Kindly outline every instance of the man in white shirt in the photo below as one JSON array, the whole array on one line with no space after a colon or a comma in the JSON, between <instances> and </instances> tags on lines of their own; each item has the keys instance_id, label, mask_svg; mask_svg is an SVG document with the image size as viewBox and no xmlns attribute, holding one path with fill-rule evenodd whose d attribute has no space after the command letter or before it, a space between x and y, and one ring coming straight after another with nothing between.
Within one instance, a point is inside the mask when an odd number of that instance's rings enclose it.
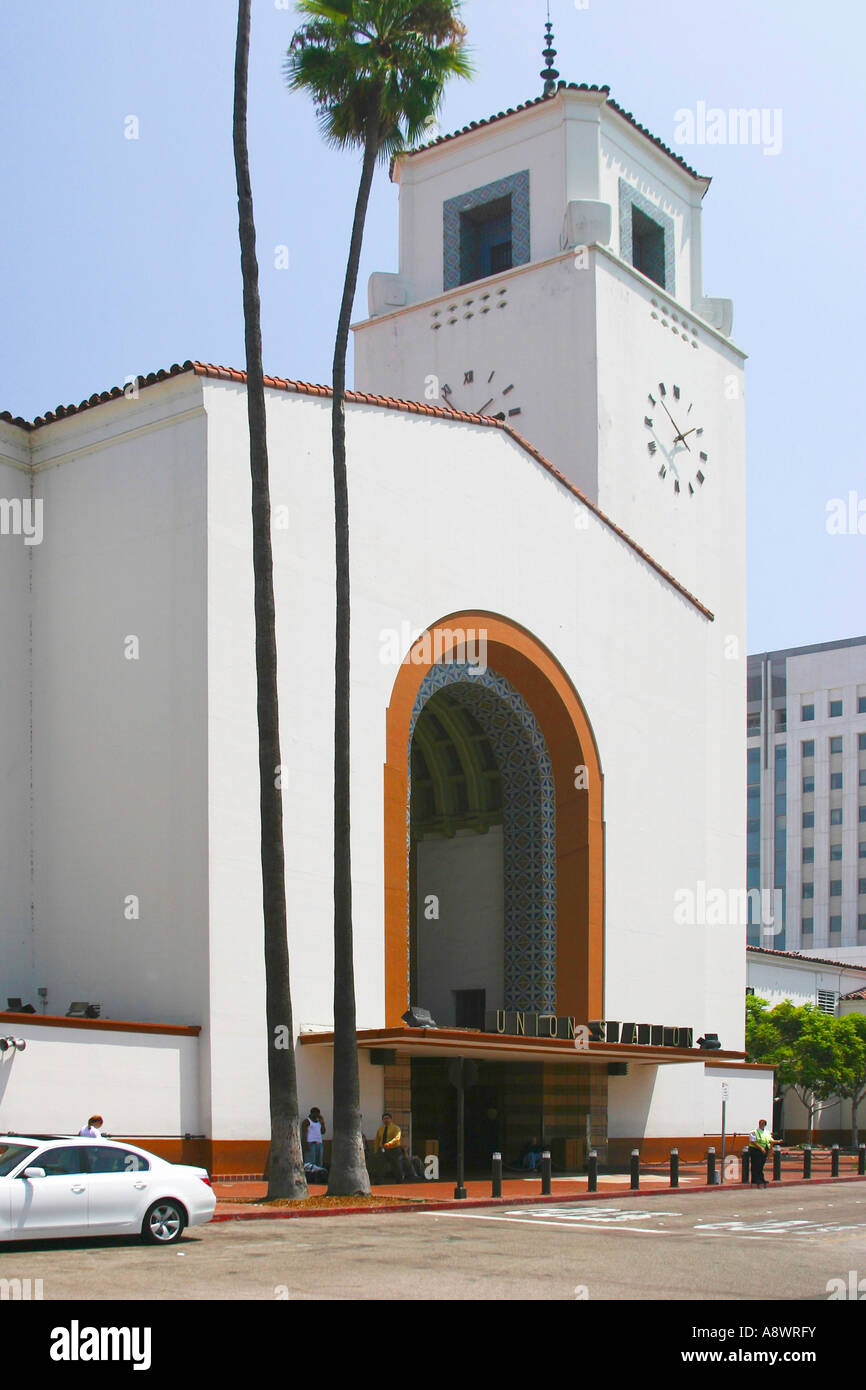
<instances>
[{"instance_id":1,"label":"man in white shirt","mask_svg":"<svg viewBox=\"0 0 866 1390\"><path fill-rule=\"evenodd\" d=\"M87 1125L81 1128L79 1132L79 1137L98 1138L102 1137L103 1116L98 1115L94 1115L89 1118Z\"/></svg>"}]
</instances>

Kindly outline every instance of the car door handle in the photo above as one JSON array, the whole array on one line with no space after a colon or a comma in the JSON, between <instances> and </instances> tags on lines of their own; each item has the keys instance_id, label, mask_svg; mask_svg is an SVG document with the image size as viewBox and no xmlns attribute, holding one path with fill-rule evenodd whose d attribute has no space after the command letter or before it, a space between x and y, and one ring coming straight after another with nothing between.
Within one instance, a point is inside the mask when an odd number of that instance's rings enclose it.
<instances>
[{"instance_id":1,"label":"car door handle","mask_svg":"<svg viewBox=\"0 0 866 1390\"><path fill-rule=\"evenodd\" d=\"M145 1189L147 1185L144 1181L138 1181L134 1183L134 1188L141 1190Z\"/></svg>"},{"instance_id":2,"label":"car door handle","mask_svg":"<svg viewBox=\"0 0 866 1390\"><path fill-rule=\"evenodd\" d=\"M83 1193L87 1190L84 1185L72 1185L71 1191L75 1193Z\"/></svg>"}]
</instances>

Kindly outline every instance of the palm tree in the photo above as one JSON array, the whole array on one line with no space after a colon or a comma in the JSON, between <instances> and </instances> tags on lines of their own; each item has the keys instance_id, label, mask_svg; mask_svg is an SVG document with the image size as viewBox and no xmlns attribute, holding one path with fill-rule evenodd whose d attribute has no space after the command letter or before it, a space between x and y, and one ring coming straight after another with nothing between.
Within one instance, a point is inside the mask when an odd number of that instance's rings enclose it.
<instances>
[{"instance_id":1,"label":"palm tree","mask_svg":"<svg viewBox=\"0 0 866 1390\"><path fill-rule=\"evenodd\" d=\"M280 754L276 643L268 463L258 272L246 126L251 0L239 0L235 71L233 137L238 200L246 358L252 504L260 790L261 845L271 1141L268 1169L268 1197L304 1198L307 1194L298 1128L298 1102L290 987L281 791L278 776Z\"/></svg>"},{"instance_id":2,"label":"palm tree","mask_svg":"<svg viewBox=\"0 0 866 1390\"><path fill-rule=\"evenodd\" d=\"M471 75L465 51L465 29L459 18L459 0L301 0L297 10L310 18L294 35L284 70L290 90L306 90L314 100L323 135L331 146L364 151L334 351L332 425L336 546L336 600L334 810L334 1033L333 1138L328 1194L339 1195L369 1192L360 1127L353 951L349 795L350 743L350 628L349 523L344 402L348 339L369 197L377 163L418 142L439 107L448 78Z\"/></svg>"}]
</instances>

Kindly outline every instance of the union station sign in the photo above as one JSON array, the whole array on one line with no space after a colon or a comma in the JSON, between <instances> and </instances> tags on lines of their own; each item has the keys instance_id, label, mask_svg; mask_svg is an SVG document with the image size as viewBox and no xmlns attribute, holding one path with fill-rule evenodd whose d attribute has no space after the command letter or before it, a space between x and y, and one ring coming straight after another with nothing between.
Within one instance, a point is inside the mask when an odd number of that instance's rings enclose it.
<instances>
[{"instance_id":1,"label":"union station sign","mask_svg":"<svg viewBox=\"0 0 866 1390\"><path fill-rule=\"evenodd\" d=\"M603 1021L595 1020L585 1024L577 1023L573 1016L559 1016L528 1011L499 1009L485 1011L485 1032L493 1034L559 1039L574 1042L578 1047L583 1043L660 1046L690 1049L694 1047L694 1031L692 1027L658 1025L646 1023Z\"/></svg>"}]
</instances>

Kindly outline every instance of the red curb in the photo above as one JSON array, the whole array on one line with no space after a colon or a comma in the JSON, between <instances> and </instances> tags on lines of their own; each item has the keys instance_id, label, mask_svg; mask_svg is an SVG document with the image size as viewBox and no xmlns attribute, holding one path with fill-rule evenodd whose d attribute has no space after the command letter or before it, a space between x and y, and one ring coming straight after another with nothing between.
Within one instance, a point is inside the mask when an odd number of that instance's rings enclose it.
<instances>
[{"instance_id":1,"label":"red curb","mask_svg":"<svg viewBox=\"0 0 866 1390\"><path fill-rule=\"evenodd\" d=\"M471 1199L433 1202L420 1199L402 1205L372 1206L294 1210L283 1209L217 1213L211 1219L211 1224L233 1220L290 1219L367 1214L449 1211L495 1207L506 1207L600 1201L614 1198L634 1198L669 1195L674 1192L677 1197L702 1193L719 1193L726 1190L743 1192L752 1190L749 1184L728 1184L698 1185L604 1192L538 1195L528 1197ZM789 1179L780 1183L771 1183L768 1191L794 1186L813 1186L866 1181L857 1175L850 1176Z\"/></svg>"}]
</instances>

